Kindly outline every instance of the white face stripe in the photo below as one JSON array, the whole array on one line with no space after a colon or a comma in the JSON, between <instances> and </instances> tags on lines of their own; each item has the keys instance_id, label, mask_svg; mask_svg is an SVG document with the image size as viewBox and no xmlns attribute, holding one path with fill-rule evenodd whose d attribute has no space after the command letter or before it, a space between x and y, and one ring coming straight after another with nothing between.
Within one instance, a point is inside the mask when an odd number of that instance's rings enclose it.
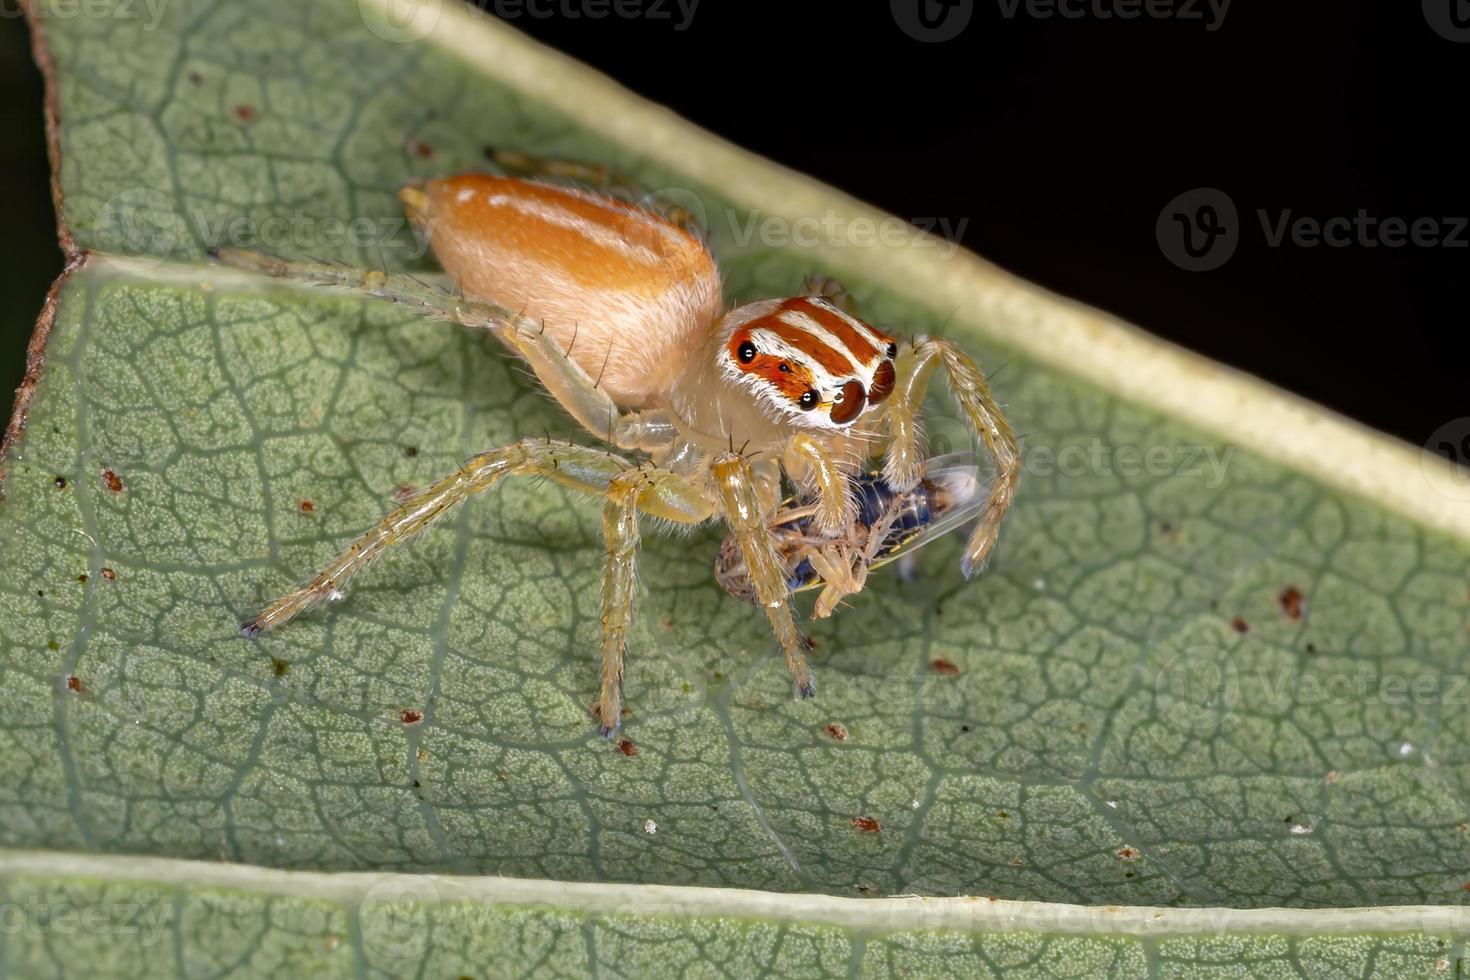
<instances>
[{"instance_id":1,"label":"white face stripe","mask_svg":"<svg viewBox=\"0 0 1470 980\"><path fill-rule=\"evenodd\" d=\"M845 359L849 366L848 373L856 374L864 369L863 365L845 343L821 326L815 319L800 311L789 310L781 313L778 318L786 325L802 331L835 351ZM814 370L822 370L819 364L807 354L799 353L798 356L805 362L810 363Z\"/></svg>"},{"instance_id":2,"label":"white face stripe","mask_svg":"<svg viewBox=\"0 0 1470 980\"><path fill-rule=\"evenodd\" d=\"M890 340L880 334L868 324L843 310L826 298L816 296L807 298L811 304L838 318L865 339L877 352L872 367L885 358ZM833 346L838 346L852 358L854 362L858 362L856 355L843 343L834 338L831 342ZM804 321L815 323L810 316L793 311L789 311L783 315L783 320L794 315ZM817 329L830 338L831 334L817 325Z\"/></svg>"}]
</instances>

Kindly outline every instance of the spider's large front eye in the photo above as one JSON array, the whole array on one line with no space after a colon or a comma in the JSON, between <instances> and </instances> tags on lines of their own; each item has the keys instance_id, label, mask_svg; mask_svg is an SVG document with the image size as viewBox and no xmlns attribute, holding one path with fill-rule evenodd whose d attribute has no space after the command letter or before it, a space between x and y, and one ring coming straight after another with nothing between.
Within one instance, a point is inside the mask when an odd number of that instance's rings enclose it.
<instances>
[{"instance_id":1,"label":"spider's large front eye","mask_svg":"<svg viewBox=\"0 0 1470 980\"><path fill-rule=\"evenodd\" d=\"M835 399L830 416L832 422L839 425L845 425L856 419L862 412L866 403L866 390L860 381L852 378L842 386L840 399Z\"/></svg>"},{"instance_id":2,"label":"spider's large front eye","mask_svg":"<svg viewBox=\"0 0 1470 980\"><path fill-rule=\"evenodd\" d=\"M890 342L886 350L886 355L890 360L896 358L898 351L897 343Z\"/></svg>"},{"instance_id":3,"label":"spider's large front eye","mask_svg":"<svg viewBox=\"0 0 1470 980\"><path fill-rule=\"evenodd\" d=\"M799 404L802 409L807 410L811 410L816 408L820 401L820 393L814 389L809 389L799 398Z\"/></svg>"},{"instance_id":4,"label":"spider's large front eye","mask_svg":"<svg viewBox=\"0 0 1470 980\"><path fill-rule=\"evenodd\" d=\"M746 364L750 363L755 359L757 352L755 345L749 341L742 342L737 351L737 355L740 362Z\"/></svg>"}]
</instances>

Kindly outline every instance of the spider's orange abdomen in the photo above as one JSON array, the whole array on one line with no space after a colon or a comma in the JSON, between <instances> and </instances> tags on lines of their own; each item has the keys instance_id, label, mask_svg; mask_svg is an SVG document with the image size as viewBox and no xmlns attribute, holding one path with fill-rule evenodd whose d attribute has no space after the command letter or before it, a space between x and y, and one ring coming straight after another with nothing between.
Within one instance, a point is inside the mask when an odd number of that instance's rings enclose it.
<instances>
[{"instance_id":1,"label":"spider's orange abdomen","mask_svg":"<svg viewBox=\"0 0 1470 980\"><path fill-rule=\"evenodd\" d=\"M436 257L469 299L488 300L544 322L547 331L619 403L634 408L655 402L668 388L721 310L721 284L714 260L700 239L654 212L585 190L521 179L474 173L429 181L419 195L405 192L412 220L426 228Z\"/></svg>"}]
</instances>

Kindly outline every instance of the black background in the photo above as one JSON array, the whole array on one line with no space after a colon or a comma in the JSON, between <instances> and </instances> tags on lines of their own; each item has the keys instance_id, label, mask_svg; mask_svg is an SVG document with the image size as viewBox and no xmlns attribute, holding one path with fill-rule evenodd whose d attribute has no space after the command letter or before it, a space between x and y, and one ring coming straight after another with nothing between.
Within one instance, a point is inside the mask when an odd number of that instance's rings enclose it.
<instances>
[{"instance_id":1,"label":"black background","mask_svg":"<svg viewBox=\"0 0 1470 980\"><path fill-rule=\"evenodd\" d=\"M927 44L905 33L888 1L769 6L734 0L700 0L684 30L673 0L643 0L643 16L589 18L584 0L528 0L540 8L501 2L515 25L738 144L806 172L899 216L964 221L963 244L1012 271L1418 444L1448 420L1470 414L1464 386L1470 227L1459 232L1460 247L1270 246L1256 212L1314 218L1438 219L1443 232L1470 213L1465 146L1470 45L1439 36L1418 0L1347 2L1234 0L1218 24L1207 5L1175 0L1173 16L1103 17L1119 0L1062 0L1082 17L1036 17L1023 0L1008 17L1009 0L972 0L968 25L954 40ZM8 222L48 220L38 79L21 57L24 29L14 20L0 23L5 87L0 158L8 191L21 199ZM1161 212L1175 196L1198 187L1221 188L1239 209L1239 246L1227 263L1208 273L1180 270L1163 253L1154 228ZM16 234L5 236L6 290L36 307L60 256ZM7 386L19 378L25 332L8 330L0 360Z\"/></svg>"}]
</instances>

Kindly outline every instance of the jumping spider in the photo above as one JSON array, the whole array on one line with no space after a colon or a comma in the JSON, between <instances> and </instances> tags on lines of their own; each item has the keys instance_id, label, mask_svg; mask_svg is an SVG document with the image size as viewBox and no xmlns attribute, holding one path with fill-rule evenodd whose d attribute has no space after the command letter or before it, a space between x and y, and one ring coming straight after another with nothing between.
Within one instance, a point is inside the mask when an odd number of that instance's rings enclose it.
<instances>
[{"instance_id":1,"label":"jumping spider","mask_svg":"<svg viewBox=\"0 0 1470 980\"><path fill-rule=\"evenodd\" d=\"M960 563L966 578L977 572L991 551L1019 480L1019 456L1013 432L972 358L945 337L920 336L905 344L847 312L840 289L822 283L805 294L726 308L718 265L686 213L625 202L608 192L619 181L605 169L501 153L499 161L511 176L469 173L407 186L399 193L411 221L427 235L435 255L464 298L406 277L328 265L283 262L240 250L215 253L222 261L281 278L348 287L457 324L488 330L524 360L547 390L586 431L623 453L532 438L479 454L445 478L410 496L299 589L278 599L241 627L251 637L334 597L378 555L420 533L457 504L511 476L538 476L603 497L602 664L598 712L602 734L609 737L620 724L625 637L633 615L640 514L691 526L722 518L728 524L751 587L780 645L799 700L814 695L805 639L794 622L786 566L772 526L781 506L783 473L812 504L809 527L834 538L852 537L857 511L853 480L881 451L883 480L898 494L917 486L923 467L919 417L931 374L942 367L958 405L996 464L996 479ZM863 566L848 591L862 588Z\"/></svg>"}]
</instances>

